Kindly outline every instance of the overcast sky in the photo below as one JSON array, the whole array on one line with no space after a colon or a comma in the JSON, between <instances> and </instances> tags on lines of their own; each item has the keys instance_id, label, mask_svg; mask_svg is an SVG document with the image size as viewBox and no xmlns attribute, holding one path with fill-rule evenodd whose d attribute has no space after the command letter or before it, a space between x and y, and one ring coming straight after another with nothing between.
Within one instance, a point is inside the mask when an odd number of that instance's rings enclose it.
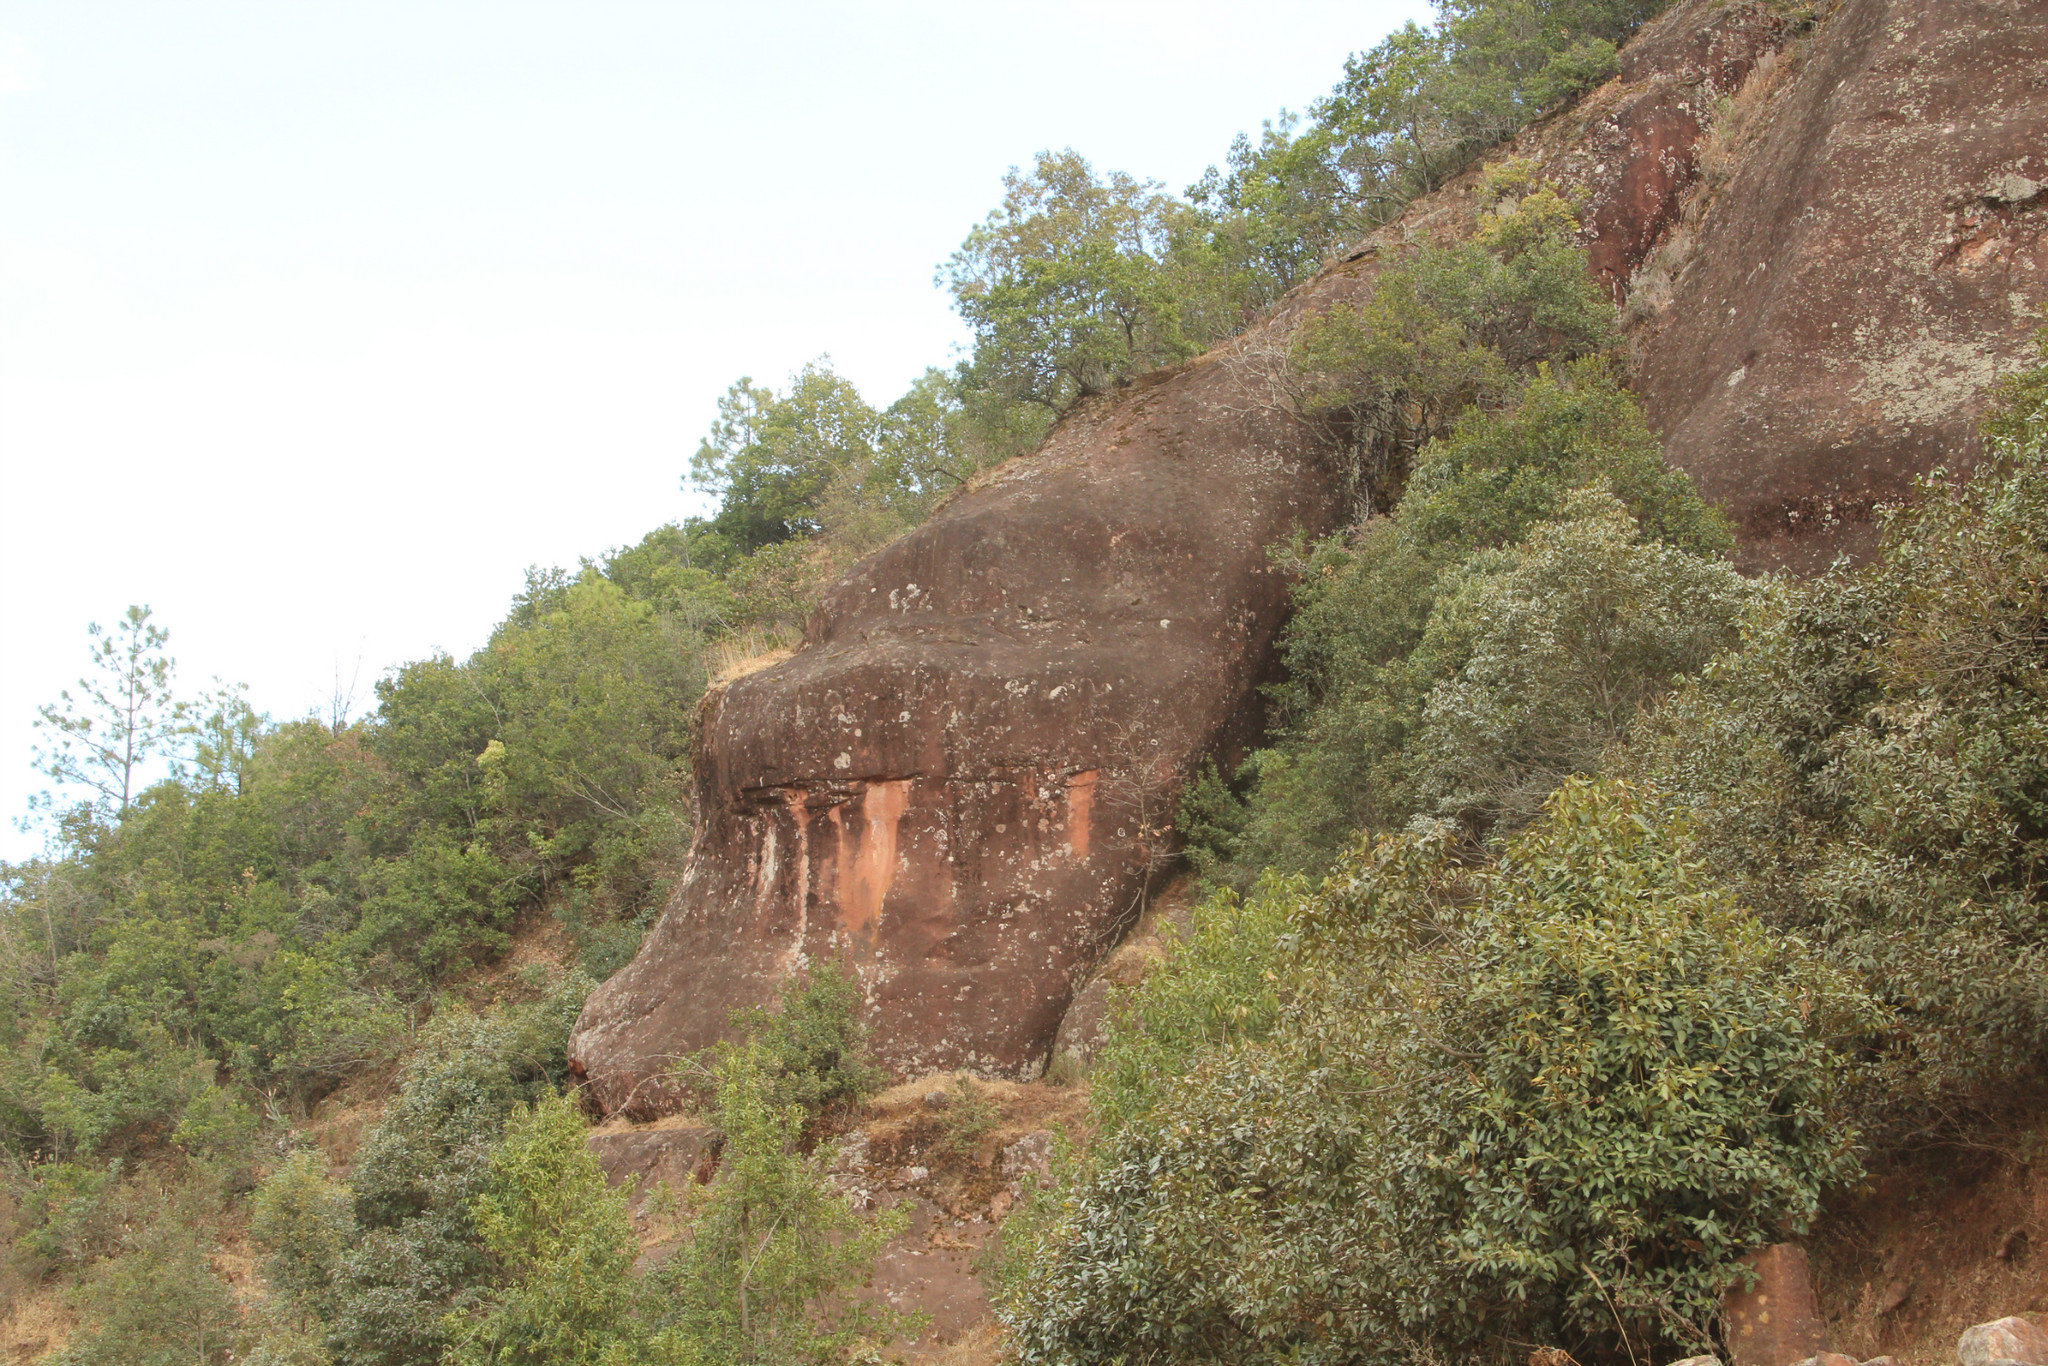
<instances>
[{"instance_id":1,"label":"overcast sky","mask_svg":"<svg viewBox=\"0 0 2048 1366\"><path fill-rule=\"evenodd\" d=\"M1233 134L1329 88L1345 57L1426 8L1421 2L692 4L580 0L555 3L6 0L0 4L0 653L0 854L18 858L36 844L10 824L43 781L30 768L33 711L82 670L88 623L147 602L167 628L188 689L217 676L248 683L258 707L281 717L314 708L353 673L359 692L398 661L478 645L532 564L570 564L702 509L678 484L719 392L742 373L772 383L824 352L878 404L963 341L933 271L996 200L1003 170L1054 146L1182 188L1222 156Z\"/></svg>"}]
</instances>

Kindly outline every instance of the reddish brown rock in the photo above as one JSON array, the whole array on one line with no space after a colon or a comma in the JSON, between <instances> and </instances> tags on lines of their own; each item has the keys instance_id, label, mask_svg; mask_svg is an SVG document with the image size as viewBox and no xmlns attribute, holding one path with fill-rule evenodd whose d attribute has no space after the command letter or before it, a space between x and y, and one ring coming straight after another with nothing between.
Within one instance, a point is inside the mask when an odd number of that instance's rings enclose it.
<instances>
[{"instance_id":1,"label":"reddish brown rock","mask_svg":"<svg viewBox=\"0 0 2048 1366\"><path fill-rule=\"evenodd\" d=\"M1201 755L1234 756L1258 736L1257 686L1268 679L1288 588L1265 548L1299 529L1321 533L1343 512L1333 479L1290 418L1249 401L1234 370L1214 355L1072 415L1039 454L1013 462L831 588L795 658L735 681L704 704L697 767L700 821L688 874L638 958L591 998L570 1048L607 1110L658 1111L671 1103L658 1077L670 1060L721 1035L734 1007L762 1002L811 961L844 960L859 974L879 1055L904 1074L960 1067L1019 1078L1039 1071L1074 984L1136 917L1141 889L1156 873L1177 786Z\"/></svg>"},{"instance_id":2,"label":"reddish brown rock","mask_svg":"<svg viewBox=\"0 0 2048 1366\"><path fill-rule=\"evenodd\" d=\"M1755 1271L1755 1282L1748 1290L1735 1289L1726 1296L1723 1307L1723 1334L1730 1366L1789 1366L1818 1356L1825 1346L1825 1327L1812 1286L1805 1249L1793 1244L1776 1244L1749 1255L1744 1261Z\"/></svg>"},{"instance_id":3,"label":"reddish brown rock","mask_svg":"<svg viewBox=\"0 0 2048 1366\"><path fill-rule=\"evenodd\" d=\"M678 1191L698 1176L708 1176L713 1153L713 1132L709 1127L667 1120L658 1124L593 1130L586 1142L611 1186L627 1185L636 1206L662 1183Z\"/></svg>"},{"instance_id":4,"label":"reddish brown rock","mask_svg":"<svg viewBox=\"0 0 2048 1366\"><path fill-rule=\"evenodd\" d=\"M1984 384L2022 361L2048 284L2048 79L2048 12L2035 0L1841 0L1745 139L1732 174L1706 207L1665 311L1640 339L1639 389L1674 461L1737 517L1748 563L1810 571L1874 544L1873 509L1909 494L1913 477L1935 464L1966 465L1976 451L1973 428Z\"/></svg>"},{"instance_id":5,"label":"reddish brown rock","mask_svg":"<svg viewBox=\"0 0 2048 1366\"><path fill-rule=\"evenodd\" d=\"M1428 198L1295 293L1263 324L1222 350L1083 406L1035 456L1012 462L830 590L797 655L706 699L696 769L699 820L688 873L636 960L591 997L570 1045L605 1110L650 1115L674 1105L660 1078L673 1061L722 1035L733 1008L765 1002L809 962L841 960L858 974L878 1054L901 1074L959 1067L1023 1077L1043 1067L1072 994L1133 921L1179 785L1206 755L1229 761L1259 737L1258 685L1270 677L1287 592L1265 549L1292 531L1331 528L1349 512L1322 458L1258 377L1302 317L1367 292L1383 258L1471 231L1475 171ZM1978 384L2018 352L2023 304L2041 298L2038 178L2041 84L2024 74L2048 24L2015 25L2019 0L1849 1L1794 53L1781 19L1762 4L1681 0L1627 49L1619 78L1506 148L1583 195L1592 261L1619 296L1661 271L1654 300L1637 288L1641 388L1677 462L1738 513L1751 561L1815 564L1854 544L1862 516L1928 464L1966 450ZM1729 95L1765 78L1741 147L1721 147L1733 175L1702 175L1702 148Z\"/></svg>"},{"instance_id":6,"label":"reddish brown rock","mask_svg":"<svg viewBox=\"0 0 2048 1366\"><path fill-rule=\"evenodd\" d=\"M1961 1335L1957 1351L1959 1366L2048 1366L2048 1333L2027 1318L2014 1316L1972 1326Z\"/></svg>"}]
</instances>

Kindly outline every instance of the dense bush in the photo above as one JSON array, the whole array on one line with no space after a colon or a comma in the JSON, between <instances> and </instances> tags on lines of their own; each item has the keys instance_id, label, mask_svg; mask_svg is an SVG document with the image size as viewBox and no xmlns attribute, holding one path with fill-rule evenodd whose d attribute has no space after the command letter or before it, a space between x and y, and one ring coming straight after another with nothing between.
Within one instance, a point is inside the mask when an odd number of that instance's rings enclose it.
<instances>
[{"instance_id":1,"label":"dense bush","mask_svg":"<svg viewBox=\"0 0 2048 1366\"><path fill-rule=\"evenodd\" d=\"M687 1191L688 1241L648 1276L650 1292L658 1298L657 1359L710 1366L732 1363L792 1363L831 1360L861 1340L918 1325L851 1292L866 1280L883 1245L903 1229L909 1213L904 1207L863 1215L830 1183L826 1153L805 1154L799 1144L806 1121L803 1107L776 1101L778 1062L758 1043L724 1050L715 1066L715 1115L723 1143L718 1170L709 1185Z\"/></svg>"},{"instance_id":2,"label":"dense bush","mask_svg":"<svg viewBox=\"0 0 2048 1366\"><path fill-rule=\"evenodd\" d=\"M1526 163L1511 163L1488 178L1475 236L1457 245L1427 245L1382 269L1363 304L1339 304L1305 321L1292 338L1281 383L1290 406L1321 430L1329 444L1351 451L1364 505L1381 508L1397 493L1418 448L1447 432L1466 410L1496 411L1511 402L1539 362L1563 363L1613 352L1618 343L1614 308L1590 276L1574 207L1548 186L1532 186Z\"/></svg>"},{"instance_id":3,"label":"dense bush","mask_svg":"<svg viewBox=\"0 0 2048 1366\"><path fill-rule=\"evenodd\" d=\"M1259 867L1320 874L1361 827L1395 828L1417 813L1458 815L1475 835L1525 819L1558 775L1597 768L1603 749L1679 671L1697 667L1734 637L1733 622L1750 593L1721 560L1731 540L1723 519L1701 501L1686 476L1664 465L1657 441L1604 362L1588 360L1558 372L1539 371L1505 412L1472 411L1424 450L1394 512L1299 553L1295 611L1282 640L1289 678L1279 689L1276 742L1253 755L1235 786L1215 775L1193 786L1180 819L1199 866L1212 877L1246 885Z\"/></svg>"},{"instance_id":4,"label":"dense bush","mask_svg":"<svg viewBox=\"0 0 2048 1366\"><path fill-rule=\"evenodd\" d=\"M1362 842L1319 893L1294 898L1295 984L1270 1033L1208 1050L1134 1122L1111 1129L1036 1248L1037 1266L1004 1307L1027 1361L1297 1361L1518 1360L1531 1342L1563 1345L1583 1359L1701 1346L1740 1252L1805 1226L1824 1187L1853 1173L1852 1134L1827 1122L1839 1071L1827 1035L1855 1023L1861 998L1792 940L1773 937L1683 856L1684 832L1660 821L1645 793L1617 784L1573 780L1491 869L1460 864L1444 827Z\"/></svg>"},{"instance_id":5,"label":"dense bush","mask_svg":"<svg viewBox=\"0 0 2048 1366\"><path fill-rule=\"evenodd\" d=\"M591 980L572 975L538 1002L481 1015L455 1010L436 1017L403 1071L399 1094L358 1150L348 1191L340 1193L305 1162L286 1163L255 1199L255 1231L270 1248L269 1275L312 1318L336 1366L409 1366L436 1361L453 1341L448 1315L467 1309L491 1278L493 1252L476 1223L476 1202L493 1182L493 1155L517 1106L552 1096L566 1076L562 1047Z\"/></svg>"},{"instance_id":6,"label":"dense bush","mask_svg":"<svg viewBox=\"0 0 2048 1366\"><path fill-rule=\"evenodd\" d=\"M1880 554L1863 568L1843 566L1812 582L1779 584L1744 621L1744 649L1681 689L1645 728L1634 764L1691 818L1697 855L1772 922L1813 938L1829 958L1866 980L1892 1010L1887 1028L1869 1040L1881 1065L1868 1096L1872 1119L1897 1132L1935 1125L2038 1062L2048 1041L2048 914L2039 892L2048 843L2048 634L2048 364L2009 380L1988 425L1985 458L1967 481L1937 471L1922 481L1914 504L1890 513Z\"/></svg>"},{"instance_id":7,"label":"dense bush","mask_svg":"<svg viewBox=\"0 0 2048 1366\"><path fill-rule=\"evenodd\" d=\"M756 1007L734 1013L734 1026L756 1052L766 1078L768 1103L777 1109L795 1107L810 1117L859 1104L886 1083L887 1075L868 1057L860 1015L860 984L841 964L819 963L786 984L774 1011ZM714 1059L703 1065L707 1086L698 1088L705 1099L715 1103L722 1076Z\"/></svg>"},{"instance_id":8,"label":"dense bush","mask_svg":"<svg viewBox=\"0 0 2048 1366\"><path fill-rule=\"evenodd\" d=\"M482 1188L470 1204L471 1217L492 1270L479 1306L448 1323L452 1344L445 1360L458 1366L626 1366L640 1332L632 1267L639 1254L624 1193L611 1191L587 1143L585 1122L572 1103L560 1097L547 1097L512 1114L501 1143L490 1153Z\"/></svg>"}]
</instances>

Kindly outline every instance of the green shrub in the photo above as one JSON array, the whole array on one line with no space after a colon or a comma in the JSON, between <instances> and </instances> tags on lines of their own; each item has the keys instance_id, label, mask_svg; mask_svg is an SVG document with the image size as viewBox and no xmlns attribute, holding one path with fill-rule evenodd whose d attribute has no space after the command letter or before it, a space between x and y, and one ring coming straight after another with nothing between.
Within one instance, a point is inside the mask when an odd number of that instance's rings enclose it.
<instances>
[{"instance_id":1,"label":"green shrub","mask_svg":"<svg viewBox=\"0 0 2048 1366\"><path fill-rule=\"evenodd\" d=\"M1573 780L1492 869L1461 866L1443 826L1360 844L1320 893L1295 899L1300 983L1268 1036L1214 1049L1158 1096L1145 1124L1115 1130L1039 1245L1037 1272L1004 1310L1027 1361L1296 1361L1517 1360L1530 1343L1563 1345L1583 1359L1701 1346L1741 1252L1804 1227L1827 1185L1854 1175L1853 1134L1829 1122L1839 1071L1826 1038L1857 1021L1861 998L1793 941L1772 936L1680 854L1684 833L1659 823L1647 795L1619 784Z\"/></svg>"},{"instance_id":2,"label":"green shrub","mask_svg":"<svg viewBox=\"0 0 2048 1366\"><path fill-rule=\"evenodd\" d=\"M130 1211L133 1222L114 1256L97 1264L79 1295L79 1306L90 1325L51 1359L59 1366L208 1366L233 1360L241 1323L232 1291L212 1270L211 1257L217 1250L205 1231L209 1203L188 1190L156 1207Z\"/></svg>"},{"instance_id":3,"label":"green shrub","mask_svg":"<svg viewBox=\"0 0 2048 1366\"><path fill-rule=\"evenodd\" d=\"M1427 245L1381 269L1365 302L1337 305L1305 321L1292 340L1285 383L1290 404L1333 443L1349 451L1363 504L1383 509L1398 493L1418 450L1447 432L1466 410L1496 411L1511 401L1539 362L1564 362L1614 354L1619 342L1612 303L1591 278L1574 207L1547 185L1530 187L1525 163L1509 163L1489 185L1511 208L1482 214L1474 239L1451 246Z\"/></svg>"},{"instance_id":4,"label":"green shrub","mask_svg":"<svg viewBox=\"0 0 2048 1366\"><path fill-rule=\"evenodd\" d=\"M716 1119L723 1140L718 1171L709 1185L687 1192L688 1241L649 1275L655 1359L714 1366L745 1362L791 1363L830 1360L863 1338L916 1328L916 1323L848 1293L868 1279L880 1248L903 1228L909 1212L901 1207L871 1215L859 1215L829 1180L826 1155L805 1156L798 1145L806 1117L801 1106L776 1101L779 1061L758 1043L725 1049L715 1063Z\"/></svg>"},{"instance_id":5,"label":"green shrub","mask_svg":"<svg viewBox=\"0 0 2048 1366\"><path fill-rule=\"evenodd\" d=\"M1571 494L1548 522L1515 549L1474 555L1449 579L1412 658L1422 675L1436 679L1424 703L1409 765L1416 801L1477 829L1517 828L1533 817L1559 782L1575 773L1593 772L1674 678L1696 672L1736 641L1736 620L1756 592L1728 563L1639 538L1636 522L1603 486Z\"/></svg>"},{"instance_id":6,"label":"green shrub","mask_svg":"<svg viewBox=\"0 0 2048 1366\"><path fill-rule=\"evenodd\" d=\"M1880 553L1870 564L1775 588L1744 621L1745 649L1677 692L1643 732L1634 765L1693 816L1696 854L1774 924L1812 938L1830 960L1859 975L1891 1010L1887 1026L1866 1041L1880 1063L1866 1097L1865 1120L1891 1140L1943 1125L2038 1063L2048 1045L2048 987L2039 968L2048 933L2039 887L2048 840L2048 648L2040 627L2048 592L2048 364L2009 380L1988 425L1987 456L1966 482L1936 472L1921 482L1917 503L1890 515Z\"/></svg>"},{"instance_id":7,"label":"green shrub","mask_svg":"<svg viewBox=\"0 0 2048 1366\"><path fill-rule=\"evenodd\" d=\"M1107 1038L1091 1069L1090 1115L1097 1132L1106 1133L1141 1123L1176 1081L1212 1052L1264 1037L1277 1018L1286 986L1295 976L1289 920L1294 908L1311 890L1305 878L1267 874L1247 895L1220 889L1193 910L1185 929L1168 922L1160 928L1165 960L1135 987L1114 992Z\"/></svg>"},{"instance_id":8,"label":"green shrub","mask_svg":"<svg viewBox=\"0 0 2048 1366\"><path fill-rule=\"evenodd\" d=\"M769 1103L777 1108L794 1106L813 1117L832 1107L856 1105L886 1082L886 1074L869 1059L860 1015L860 985L842 965L830 962L816 965L786 985L779 1007L773 1011L757 1008L735 1012L733 1024L748 1041L743 1047L758 1049L768 1073ZM705 1072L707 1081L716 1075L715 1065Z\"/></svg>"},{"instance_id":9,"label":"green shrub","mask_svg":"<svg viewBox=\"0 0 2048 1366\"><path fill-rule=\"evenodd\" d=\"M1282 637L1288 679L1277 689L1279 734L1237 774L1242 797L1218 781L1197 785L1181 823L1211 877L1246 887L1259 868L1320 874L1361 828L1391 829L1422 813L1459 814L1475 835L1526 820L1558 775L1598 769L1604 749L1671 680L1733 641L1732 621L1748 593L1720 558L1732 541L1724 519L1704 504L1685 475L1668 468L1635 403L1601 362L1584 362L1560 372L1539 371L1514 407L1498 415L1475 410L1424 451L1394 513L1299 554L1295 612Z\"/></svg>"},{"instance_id":10,"label":"green shrub","mask_svg":"<svg viewBox=\"0 0 2048 1366\"><path fill-rule=\"evenodd\" d=\"M491 1261L473 1220L473 1203L489 1185L491 1156L515 1107L553 1094L566 1079L564 1044L582 1001L595 984L574 973L541 1001L480 1016L461 1010L446 1011L430 1024L401 1074L401 1091L357 1152L350 1189L354 1232L334 1267L323 1304L312 1306L326 1321L326 1343L338 1366L408 1366L435 1361L449 1345L448 1315L464 1311L491 1281Z\"/></svg>"},{"instance_id":11,"label":"green shrub","mask_svg":"<svg viewBox=\"0 0 2048 1366\"><path fill-rule=\"evenodd\" d=\"M624 1194L610 1190L586 1140L586 1122L568 1100L552 1095L514 1113L488 1162L484 1187L471 1203L471 1217L493 1268L478 1307L452 1317L447 1326L452 1342L445 1360L454 1366L622 1366L635 1359L637 1282L630 1272L639 1253Z\"/></svg>"}]
</instances>

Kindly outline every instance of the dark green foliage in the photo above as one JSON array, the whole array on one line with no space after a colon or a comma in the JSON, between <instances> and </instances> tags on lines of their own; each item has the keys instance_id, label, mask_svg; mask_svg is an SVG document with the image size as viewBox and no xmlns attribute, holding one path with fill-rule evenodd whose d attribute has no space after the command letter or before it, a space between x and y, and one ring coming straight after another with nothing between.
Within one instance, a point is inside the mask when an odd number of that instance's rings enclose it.
<instances>
[{"instance_id":1,"label":"dark green foliage","mask_svg":"<svg viewBox=\"0 0 2048 1366\"><path fill-rule=\"evenodd\" d=\"M1431 26L1407 25L1370 50L1347 59L1344 77L1329 95L1313 104L1305 124L1284 113L1255 144L1242 136L1231 150L1227 174L1214 169L1190 194L1215 214L1214 240L1270 290L1285 289L1330 254L1391 219L1415 197L1436 188L1540 114L1555 108L1614 73L1616 47L1663 6L1660 0L1455 0L1441 5Z\"/></svg>"},{"instance_id":2,"label":"dark green foliage","mask_svg":"<svg viewBox=\"0 0 2048 1366\"><path fill-rule=\"evenodd\" d=\"M610 1191L586 1140L585 1122L570 1101L550 1096L513 1114L501 1143L490 1154L483 1188L471 1203L471 1216L492 1265L493 1286L476 1310L452 1321L453 1344L446 1359L456 1366L625 1366L642 1331L631 1269L639 1253L623 1192Z\"/></svg>"},{"instance_id":3,"label":"dark green foliage","mask_svg":"<svg viewBox=\"0 0 2048 1366\"><path fill-rule=\"evenodd\" d=\"M1161 1039L1188 1070L1134 1114L1112 1110L1095 1154L1036 1246L1036 1272L1004 1307L1027 1361L1295 1361L1519 1360L1530 1343L1562 1343L1583 1359L1700 1347L1740 1252L1805 1225L1826 1185L1854 1173L1850 1134L1825 1122L1838 1070L1825 1041L1863 1008L1855 992L1789 940L1773 938L1681 855L1684 833L1658 824L1645 794L1617 784L1573 781L1492 869L1459 863L1443 828L1362 842L1319 893L1275 883L1264 894L1289 899L1286 991L1272 1025L1190 1051ZM1210 977L1197 971L1186 1006L1174 976L1162 977L1146 1010L1118 1021L1119 1046L1144 1048L1156 1021L1203 1013Z\"/></svg>"},{"instance_id":4,"label":"dark green foliage","mask_svg":"<svg viewBox=\"0 0 2048 1366\"><path fill-rule=\"evenodd\" d=\"M859 1018L860 988L854 977L836 962L817 965L787 985L780 1005L774 1012L758 1008L737 1013L733 1022L758 1052L766 1077L768 1103L778 1108L794 1107L813 1117L832 1107L854 1106L884 1085L887 1076L869 1059ZM708 1066L707 1077L715 1081L716 1063Z\"/></svg>"},{"instance_id":5,"label":"dark green foliage","mask_svg":"<svg viewBox=\"0 0 2048 1366\"><path fill-rule=\"evenodd\" d=\"M1200 307L1175 268L1174 236L1188 227L1189 210L1155 185L1116 172L1100 180L1084 158L1070 150L1040 153L1029 174L1013 168L1006 177L1004 203L973 231L946 267L946 282L976 341L971 380L978 386L1056 414L1139 373L1193 354L1204 340L1187 315Z\"/></svg>"},{"instance_id":6,"label":"dark green foliage","mask_svg":"<svg viewBox=\"0 0 2048 1366\"><path fill-rule=\"evenodd\" d=\"M2037 1061L2048 1042L2048 990L2038 966L2048 938L2040 887L2048 825L2048 538L2048 364L2009 379L1988 424L1986 459L1966 482L1936 472L1921 483L1916 505L1893 512L1873 563L1775 589L1745 621L1745 649L1682 689L1645 730L1637 766L1695 818L1697 853L1772 922L1812 937L1832 960L1866 980L1893 1011L1887 1027L1868 1040L1879 1063L1867 1097L1873 1118L1897 1132L1939 1124Z\"/></svg>"},{"instance_id":7,"label":"dark green foliage","mask_svg":"<svg viewBox=\"0 0 2048 1366\"><path fill-rule=\"evenodd\" d=\"M824 1153L806 1156L798 1145L806 1119L801 1106L776 1102L779 1062L756 1043L724 1049L714 1065L714 1114L723 1140L719 1169L709 1185L688 1191L689 1241L647 1278L655 1304L655 1359L719 1366L741 1362L775 1365L834 1360L863 1337L917 1330L917 1323L849 1293L871 1274L875 1255L908 1221L906 1208L860 1215L829 1182Z\"/></svg>"},{"instance_id":8,"label":"dark green foliage","mask_svg":"<svg viewBox=\"0 0 2048 1366\"><path fill-rule=\"evenodd\" d=\"M210 1259L216 1250L200 1222L211 1212L188 1195L186 1199L131 1212L132 1222L113 1258L96 1265L79 1298L92 1326L48 1360L59 1366L209 1366L234 1360L241 1322L231 1288L214 1273Z\"/></svg>"},{"instance_id":9,"label":"dark green foliage","mask_svg":"<svg viewBox=\"0 0 2048 1366\"><path fill-rule=\"evenodd\" d=\"M1613 307L1590 277L1574 208L1547 186L1531 186L1527 166L1513 162L1489 182L1488 196L1499 208L1483 210L1475 239L1453 246L1428 246L1381 270L1365 303L1337 306L1306 321L1293 339L1283 382L1292 406L1351 456L1363 504L1383 508L1399 490L1419 449L1469 411L1497 411L1514 400L1537 365L1612 354L1619 343Z\"/></svg>"},{"instance_id":10,"label":"dark green foliage","mask_svg":"<svg viewBox=\"0 0 2048 1366\"><path fill-rule=\"evenodd\" d=\"M509 1118L521 1104L553 1096L566 1077L563 1047L582 1000L595 983L571 975L540 1001L479 1016L459 1009L443 1013L428 1026L402 1072L400 1093L358 1151L347 1196L326 1183L306 1158L286 1163L256 1196L254 1232L269 1246L271 1276L314 1319L336 1366L405 1366L436 1361L451 1341L446 1315L468 1308L478 1286L489 1281L492 1255L477 1227L473 1202L491 1185L493 1156Z\"/></svg>"},{"instance_id":11,"label":"dark green foliage","mask_svg":"<svg viewBox=\"0 0 2048 1366\"><path fill-rule=\"evenodd\" d=\"M1278 691L1283 734L1245 766L1243 797L1215 783L1199 786L1190 834L1213 876L1245 885L1259 867L1320 873L1361 827L1394 828L1419 811L1459 816L1475 834L1526 820L1558 777L1599 767L1604 751L1676 674L1698 668L1728 644L1749 592L1720 558L1731 539L1723 519L1700 500L1686 476L1664 465L1658 443L1603 361L1585 360L1560 372L1539 371L1506 412L1471 411L1423 452L1393 514L1298 554L1297 610L1282 641L1290 677Z\"/></svg>"}]
</instances>

